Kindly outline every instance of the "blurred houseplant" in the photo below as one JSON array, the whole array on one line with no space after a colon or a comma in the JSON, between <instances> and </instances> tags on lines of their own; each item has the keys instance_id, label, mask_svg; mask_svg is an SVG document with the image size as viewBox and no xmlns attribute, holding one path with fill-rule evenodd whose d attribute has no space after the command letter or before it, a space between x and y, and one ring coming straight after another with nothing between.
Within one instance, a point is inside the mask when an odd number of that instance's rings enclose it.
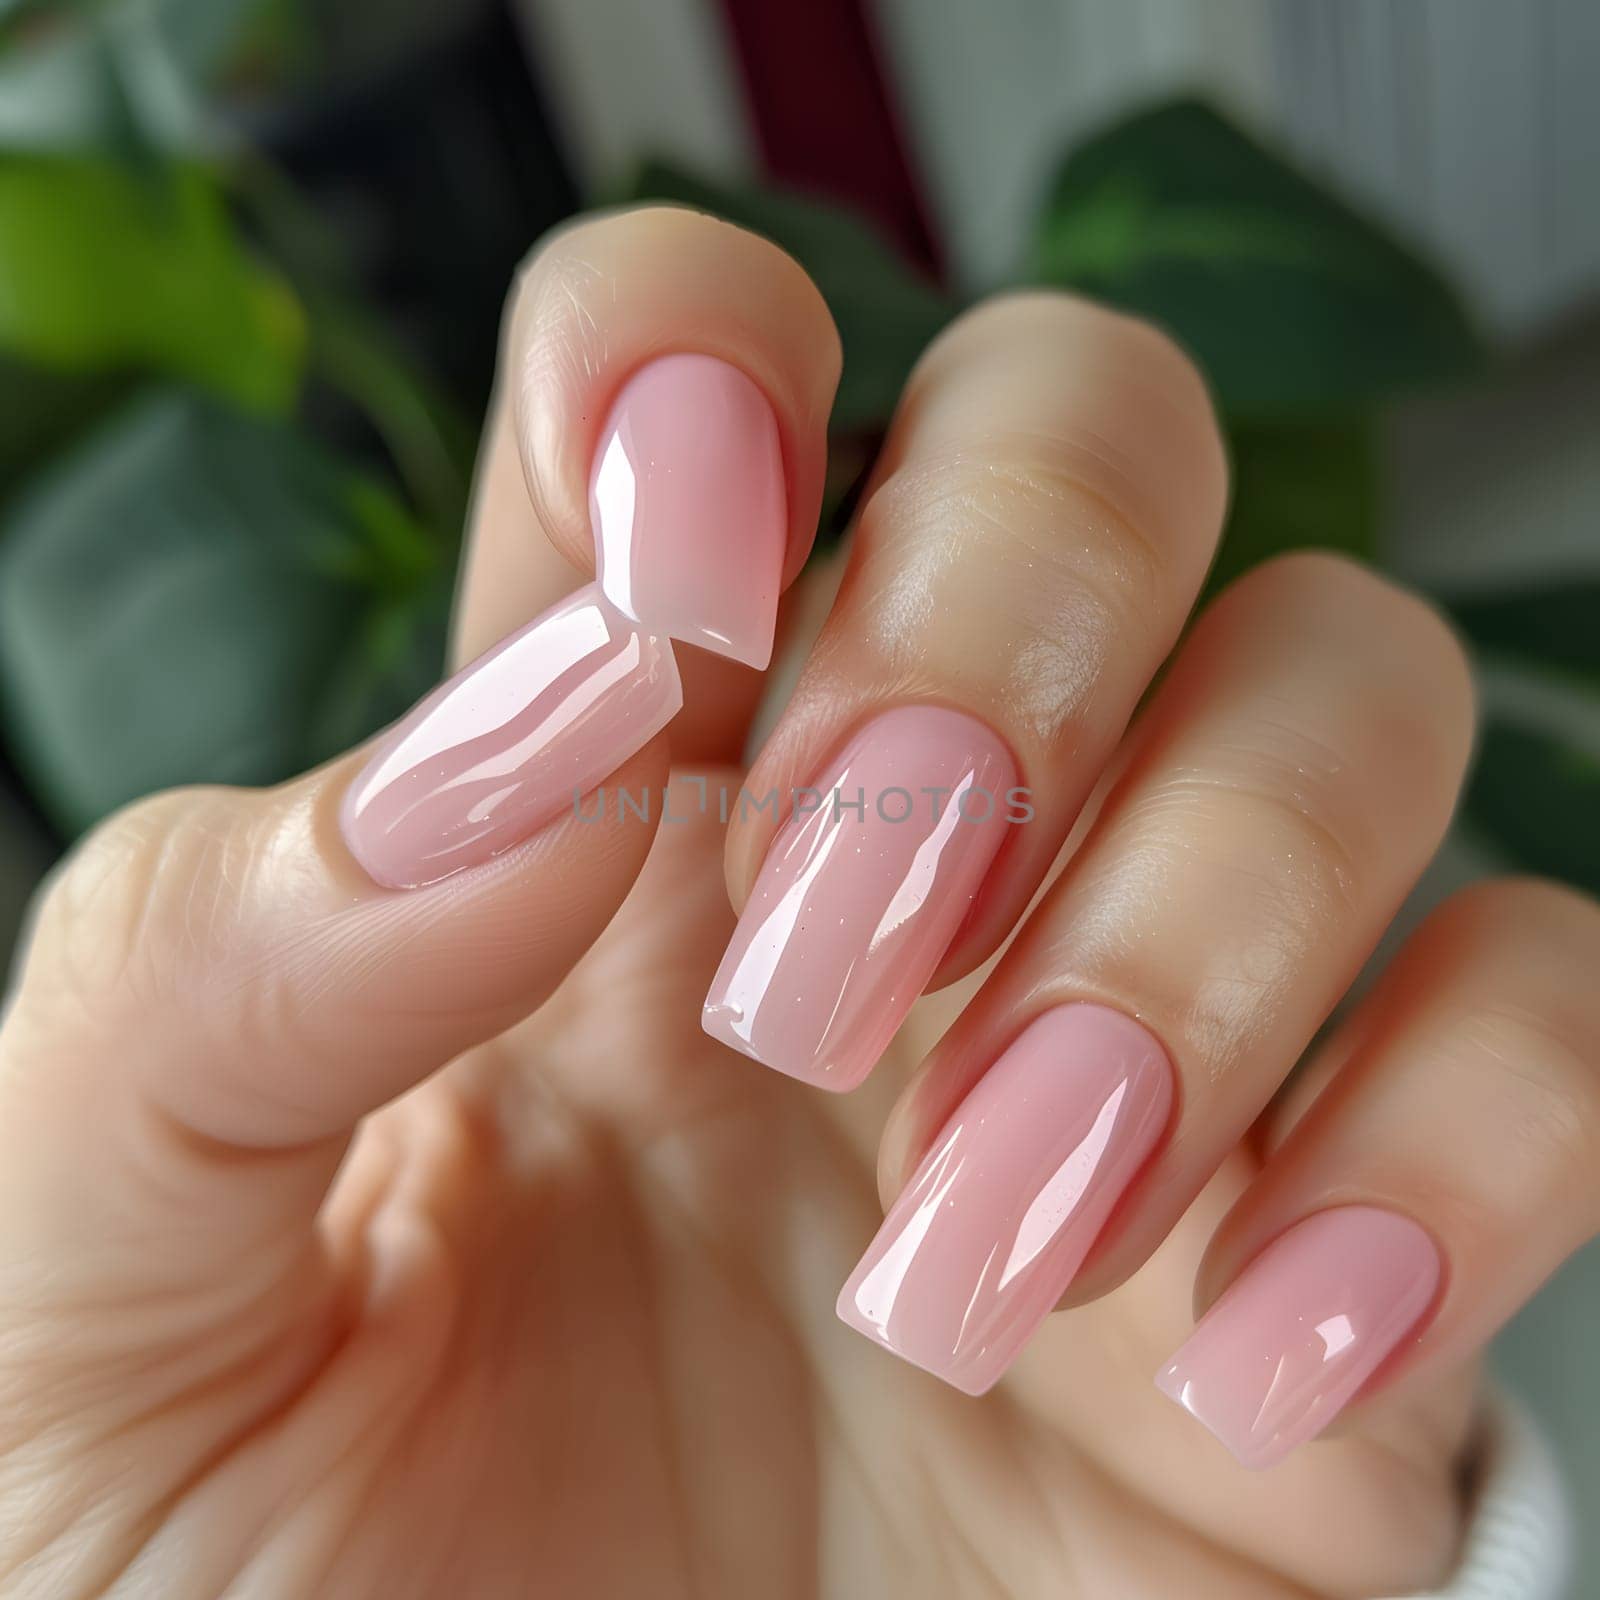
<instances>
[{"instance_id":1,"label":"blurred houseplant","mask_svg":"<svg viewBox=\"0 0 1600 1600\"><path fill-rule=\"evenodd\" d=\"M398 712L438 674L456 548L502 290L528 236L571 207L571 196L535 174L527 184L495 150L538 151L541 134L517 110L535 103L525 77L507 76L509 20L488 5L462 4L406 58L394 45L406 5L288 0L0 0L0 697L6 747L36 807L65 839L132 795L184 780L267 782L346 747ZM321 208L355 223L333 228L307 198L320 185L341 203ZM356 44L354 65L329 59L343 40ZM381 71L369 66L377 36L387 41ZM226 117L214 109L217 79L226 82ZM396 139L426 117L429 138ZM403 316L408 297L436 317ZM369 309L381 281L386 315Z\"/></svg>"},{"instance_id":2,"label":"blurred houseplant","mask_svg":"<svg viewBox=\"0 0 1600 1600\"><path fill-rule=\"evenodd\" d=\"M281 49L297 7L257 0L118 0L73 8L0 0L0 705L6 745L29 794L64 838L144 790L186 781L270 782L354 742L400 710L436 675L477 416L487 381L454 375L452 396L394 334L291 181L209 109L204 86L222 65ZM1202 105L1182 101L1131 118L1068 155L1045 201L1022 278L1078 289L1156 319L1194 349L1213 381L1235 461L1235 501L1213 585L1276 550L1309 543L1379 557L1374 419L1396 394L1472 373L1482 350L1449 286L1396 242ZM794 195L716 187L652 164L625 195L700 205L770 235L808 266L836 312L847 360L832 424L833 479L824 538L849 517L851 489L917 352L959 306L909 272L859 220ZM1491 723L1467 818L1512 860L1599 887L1600 767L1537 727ZM1456 606L1468 635L1527 673L1559 675L1600 695L1597 593L1565 587Z\"/></svg>"}]
</instances>

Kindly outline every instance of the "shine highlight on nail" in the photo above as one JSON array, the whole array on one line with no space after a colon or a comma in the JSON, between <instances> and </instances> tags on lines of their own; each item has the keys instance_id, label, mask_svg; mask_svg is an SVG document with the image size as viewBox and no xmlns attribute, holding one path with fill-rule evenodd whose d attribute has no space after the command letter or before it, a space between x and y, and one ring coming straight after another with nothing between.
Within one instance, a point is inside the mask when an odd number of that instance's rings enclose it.
<instances>
[{"instance_id":1,"label":"shine highlight on nail","mask_svg":"<svg viewBox=\"0 0 1600 1600\"><path fill-rule=\"evenodd\" d=\"M1268 1468L1326 1428L1393 1352L1414 1332L1436 1298L1441 1276L1440 1256L1428 1234L1410 1218L1373 1206L1347 1205L1320 1212L1296 1224L1261 1251L1210 1310L1156 1380L1158 1388L1202 1423L1248 1468Z\"/></svg>"},{"instance_id":2,"label":"shine highlight on nail","mask_svg":"<svg viewBox=\"0 0 1600 1600\"><path fill-rule=\"evenodd\" d=\"M596 585L585 586L446 681L387 733L344 797L340 822L348 849L376 883L393 888L419 888L481 863L521 842L574 803L665 727L681 706L681 687L671 648L664 639L640 632L605 603Z\"/></svg>"},{"instance_id":3,"label":"shine highlight on nail","mask_svg":"<svg viewBox=\"0 0 1600 1600\"><path fill-rule=\"evenodd\" d=\"M1173 1098L1173 1072L1163 1048L1141 1024L1104 1006L1074 1002L1038 1016L984 1073L940 1131L841 1293L837 1310L843 1322L890 1351L970 1394L985 1392L1005 1372L1069 1286L1113 1210L1154 1149L1169 1121Z\"/></svg>"},{"instance_id":4,"label":"shine highlight on nail","mask_svg":"<svg viewBox=\"0 0 1600 1600\"><path fill-rule=\"evenodd\" d=\"M786 545L787 511L785 477L777 422L766 396L744 372L709 355L683 353L659 358L634 374L615 400L595 453L589 494L599 581L608 601L639 626L764 669L770 660Z\"/></svg>"},{"instance_id":5,"label":"shine highlight on nail","mask_svg":"<svg viewBox=\"0 0 1600 1600\"><path fill-rule=\"evenodd\" d=\"M771 846L704 1005L703 1024L709 1035L771 1067L826 1089L849 1090L867 1076L928 981L969 909L1008 828L1007 797L1017 786L1016 765L1000 738L976 718L943 707L918 705L887 710L862 727L813 786L827 802L786 822ZM878 802L889 794L906 794L910 809L885 813Z\"/></svg>"}]
</instances>

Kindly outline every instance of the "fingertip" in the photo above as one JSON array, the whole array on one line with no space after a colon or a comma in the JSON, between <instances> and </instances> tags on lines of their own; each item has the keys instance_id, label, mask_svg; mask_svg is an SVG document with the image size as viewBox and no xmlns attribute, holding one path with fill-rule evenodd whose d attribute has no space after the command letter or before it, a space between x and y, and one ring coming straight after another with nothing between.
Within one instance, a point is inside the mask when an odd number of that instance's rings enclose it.
<instances>
[{"instance_id":1,"label":"fingertip","mask_svg":"<svg viewBox=\"0 0 1600 1600\"><path fill-rule=\"evenodd\" d=\"M765 399L777 437L777 490L784 510L775 574L780 589L799 574L815 531L825 473L827 421L841 368L840 342L827 306L804 270L773 243L733 225L688 209L656 206L611 213L565 229L545 242L519 277L502 360L527 482L538 520L566 559L585 572L596 568L596 530L591 529L590 488L619 398L637 373L666 358L698 355L733 371ZM745 658L762 652L747 643Z\"/></svg>"}]
</instances>

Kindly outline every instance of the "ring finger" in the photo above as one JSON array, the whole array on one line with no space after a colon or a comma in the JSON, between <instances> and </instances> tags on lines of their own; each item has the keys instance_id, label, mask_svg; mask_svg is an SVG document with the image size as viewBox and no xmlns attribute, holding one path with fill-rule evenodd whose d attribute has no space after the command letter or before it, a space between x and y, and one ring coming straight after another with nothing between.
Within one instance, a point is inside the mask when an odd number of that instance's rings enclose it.
<instances>
[{"instance_id":1,"label":"ring finger","mask_svg":"<svg viewBox=\"0 0 1600 1600\"><path fill-rule=\"evenodd\" d=\"M1357 972L1439 841L1452 808L1471 740L1471 691L1459 646L1428 608L1357 567L1321 556L1296 556L1256 569L1202 617L1140 729L1130 759L1084 844L974 1001L909 1086L890 1123L881 1164L890 1213L840 1302L845 1320L901 1355L974 1392L994 1382L1063 1294L1076 1304L1105 1292L1146 1260L1256 1119Z\"/></svg>"}]
</instances>

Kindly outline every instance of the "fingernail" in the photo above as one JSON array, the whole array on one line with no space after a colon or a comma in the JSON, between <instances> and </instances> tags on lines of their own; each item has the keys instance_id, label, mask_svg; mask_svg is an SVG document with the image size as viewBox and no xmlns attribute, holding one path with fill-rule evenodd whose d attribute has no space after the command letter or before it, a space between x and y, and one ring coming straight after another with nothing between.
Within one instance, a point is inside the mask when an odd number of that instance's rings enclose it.
<instances>
[{"instance_id":1,"label":"fingernail","mask_svg":"<svg viewBox=\"0 0 1600 1600\"><path fill-rule=\"evenodd\" d=\"M520 842L590 790L666 725L682 704L676 665L667 641L637 631L603 602L595 585L580 590L489 651L424 699L389 732L345 796L340 821L348 848L373 879L388 887L418 887L480 863Z\"/></svg>"},{"instance_id":2,"label":"fingernail","mask_svg":"<svg viewBox=\"0 0 1600 1600\"><path fill-rule=\"evenodd\" d=\"M786 542L786 491L777 423L771 405L756 384L736 367L704 354L675 354L658 359L636 373L620 392L599 439L591 475L590 504L599 579L606 597L621 613L652 631L714 650L761 669L770 659Z\"/></svg>"},{"instance_id":3,"label":"fingernail","mask_svg":"<svg viewBox=\"0 0 1600 1600\"><path fill-rule=\"evenodd\" d=\"M988 1069L943 1128L840 1294L837 1310L842 1321L890 1351L968 1393L982 1394L1005 1372L1070 1284L1116 1203L1151 1153L1168 1122L1173 1098L1172 1072L1166 1053L1150 1033L1125 1015L1098 1005L1079 1003L1061 1006L1038 1017Z\"/></svg>"},{"instance_id":4,"label":"fingernail","mask_svg":"<svg viewBox=\"0 0 1600 1600\"><path fill-rule=\"evenodd\" d=\"M1434 1300L1441 1274L1438 1252L1424 1229L1403 1216L1377 1208L1351 1205L1322 1211L1295 1225L1268 1246L1218 1300L1156 1380L1158 1388L1203 1423L1247 1468L1267 1468L1322 1431L1413 1329Z\"/></svg>"},{"instance_id":5,"label":"fingernail","mask_svg":"<svg viewBox=\"0 0 1600 1600\"><path fill-rule=\"evenodd\" d=\"M813 787L780 798L790 816L770 849L707 998L703 1019L707 1033L771 1067L828 1089L852 1089L871 1070L937 966L968 910L1014 814L1007 797L1016 782L1015 766L1001 739L976 719L941 707L915 706L890 710L865 725Z\"/></svg>"}]
</instances>

